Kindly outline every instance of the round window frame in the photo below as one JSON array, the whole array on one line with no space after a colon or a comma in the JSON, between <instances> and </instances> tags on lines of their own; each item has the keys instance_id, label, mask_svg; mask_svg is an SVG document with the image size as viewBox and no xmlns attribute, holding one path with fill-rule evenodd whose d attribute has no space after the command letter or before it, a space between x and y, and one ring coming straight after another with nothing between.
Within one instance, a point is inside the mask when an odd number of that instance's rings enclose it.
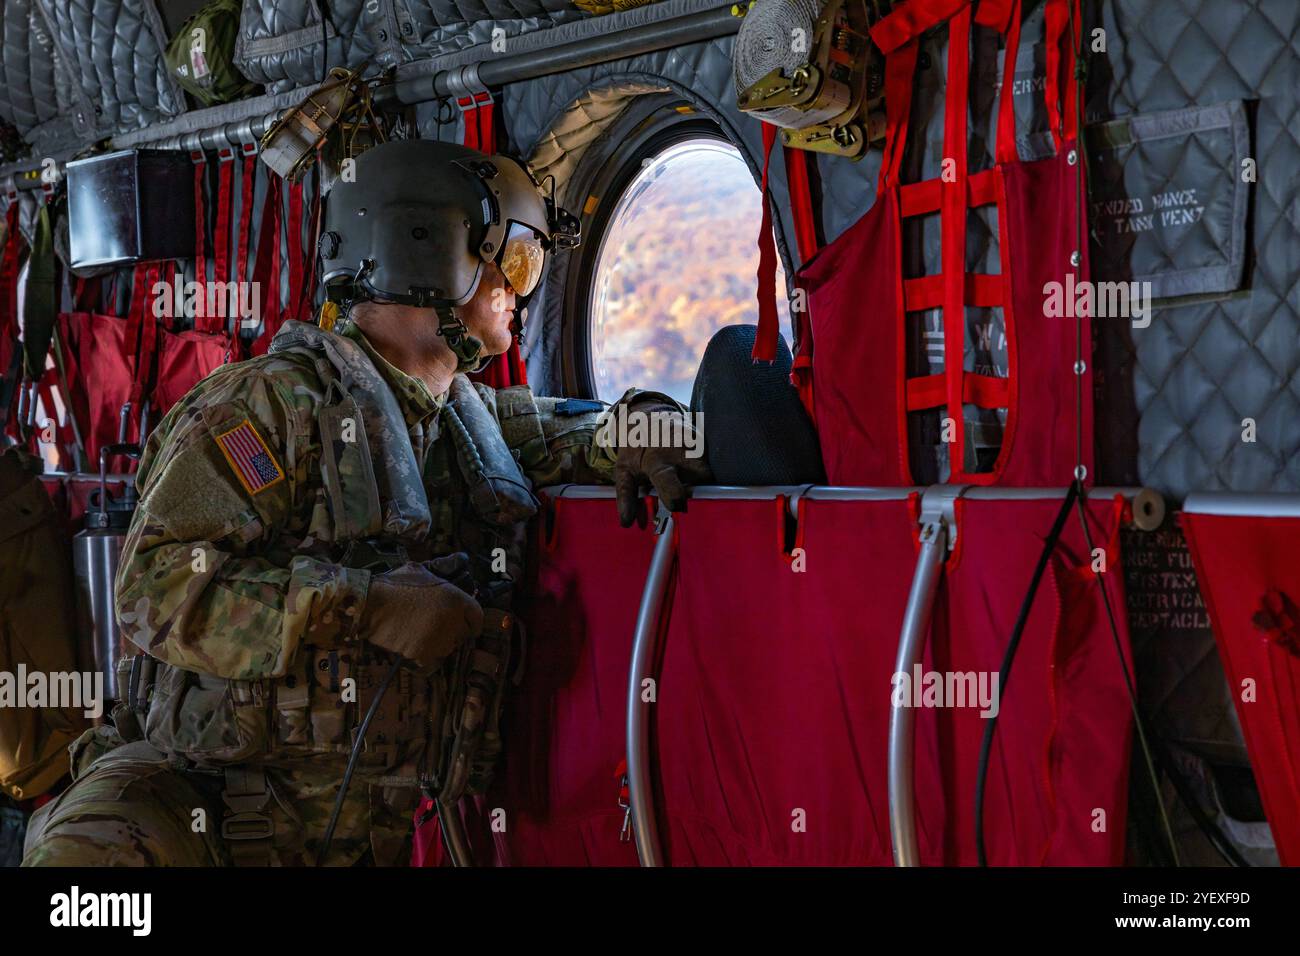
<instances>
[{"instance_id":1,"label":"round window frame","mask_svg":"<svg viewBox=\"0 0 1300 956\"><path fill-rule=\"evenodd\" d=\"M643 168L643 163L674 145L687 140L710 139L739 150L742 161L746 159L744 149L730 139L714 119L696 111L691 104L674 97L658 104L625 135L617 138L618 147L605 156L585 191L585 195L600 197L595 211L582 215L583 242L569 260L564 283L564 320L561 337L562 365L565 394L599 400L593 361L593 312L591 304L594 275L605 235L619 200Z\"/></svg>"}]
</instances>

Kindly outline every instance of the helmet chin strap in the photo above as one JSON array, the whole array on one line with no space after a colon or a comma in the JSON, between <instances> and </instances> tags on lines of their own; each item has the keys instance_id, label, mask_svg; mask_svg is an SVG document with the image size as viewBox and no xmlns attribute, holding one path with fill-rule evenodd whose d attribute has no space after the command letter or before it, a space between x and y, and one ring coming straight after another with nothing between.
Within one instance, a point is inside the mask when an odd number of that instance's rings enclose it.
<instances>
[{"instance_id":1,"label":"helmet chin strap","mask_svg":"<svg viewBox=\"0 0 1300 956\"><path fill-rule=\"evenodd\" d=\"M439 305L435 307L439 320L437 334L443 337L449 347L458 359L457 372L471 372L480 370L491 356L483 356L483 342L470 334L466 325L455 313L454 307Z\"/></svg>"}]
</instances>

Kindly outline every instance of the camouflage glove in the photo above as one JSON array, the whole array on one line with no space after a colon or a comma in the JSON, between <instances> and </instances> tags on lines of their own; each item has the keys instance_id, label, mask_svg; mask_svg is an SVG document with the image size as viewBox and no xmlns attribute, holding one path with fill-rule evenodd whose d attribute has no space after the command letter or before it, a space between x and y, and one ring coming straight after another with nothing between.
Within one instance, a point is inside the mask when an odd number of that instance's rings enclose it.
<instances>
[{"instance_id":1,"label":"camouflage glove","mask_svg":"<svg viewBox=\"0 0 1300 956\"><path fill-rule=\"evenodd\" d=\"M656 445L634 445L618 447L614 470L614 484L621 526L628 527L636 520L640 510L642 491L652 485L665 506L672 511L683 511L686 506L688 485L708 483L712 477L703 455L688 457L687 452L693 447L703 451L698 441L681 441L666 445L662 441ZM695 434L692 423L679 407L657 398L632 400L628 413L671 416L681 419L681 437Z\"/></svg>"},{"instance_id":2,"label":"camouflage glove","mask_svg":"<svg viewBox=\"0 0 1300 956\"><path fill-rule=\"evenodd\" d=\"M408 563L386 573L371 577L365 610L361 623L361 636L371 643L408 660L422 673L429 674L466 642L480 634L483 624L483 610L473 596L431 569L446 571L450 577L460 578L455 566L467 563L464 555L454 555L428 564Z\"/></svg>"}]
</instances>

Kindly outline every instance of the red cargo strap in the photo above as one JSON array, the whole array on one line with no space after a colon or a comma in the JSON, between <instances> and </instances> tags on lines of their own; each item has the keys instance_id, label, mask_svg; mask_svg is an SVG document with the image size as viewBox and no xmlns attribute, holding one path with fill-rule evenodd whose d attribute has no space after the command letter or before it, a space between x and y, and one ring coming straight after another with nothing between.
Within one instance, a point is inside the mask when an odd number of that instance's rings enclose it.
<instances>
[{"instance_id":1,"label":"red cargo strap","mask_svg":"<svg viewBox=\"0 0 1300 956\"><path fill-rule=\"evenodd\" d=\"M291 184L289 188L289 212L286 226L289 281L289 293L285 311L279 318L277 326L287 319L299 319L304 290L304 272L302 231L304 211L303 183L299 181Z\"/></svg>"},{"instance_id":2,"label":"red cargo strap","mask_svg":"<svg viewBox=\"0 0 1300 956\"><path fill-rule=\"evenodd\" d=\"M317 279L318 250L322 219L322 197L321 180L319 164L313 165L312 194L308 234L310 244L304 251L307 268L307 278L303 285L294 313L293 317L301 321L313 321L312 310Z\"/></svg>"},{"instance_id":3,"label":"red cargo strap","mask_svg":"<svg viewBox=\"0 0 1300 956\"><path fill-rule=\"evenodd\" d=\"M761 183L762 214L758 241L759 249L759 261L757 274L759 315L756 338L751 355L753 360L771 362L775 360L779 332L776 302L775 275L777 258L772 224L771 199L769 192L769 171L772 148L777 135L777 127L766 122L762 124L763 144L763 163Z\"/></svg>"},{"instance_id":4,"label":"red cargo strap","mask_svg":"<svg viewBox=\"0 0 1300 956\"><path fill-rule=\"evenodd\" d=\"M19 209L16 195L11 197L5 216L6 229L4 250L0 257L0 336L17 336L18 331L17 310L17 281L20 269L19 264L20 254L23 243L18 220Z\"/></svg>"},{"instance_id":5,"label":"red cargo strap","mask_svg":"<svg viewBox=\"0 0 1300 956\"><path fill-rule=\"evenodd\" d=\"M214 233L214 279L224 291L231 278L229 257L234 160L234 150L223 149L218 152L218 182L216 215ZM227 317L229 310L229 294L223 294L216 305L214 319ZM206 331L222 331L211 327L216 322L210 322Z\"/></svg>"},{"instance_id":6,"label":"red cargo strap","mask_svg":"<svg viewBox=\"0 0 1300 956\"><path fill-rule=\"evenodd\" d=\"M205 202L206 156L201 150L191 151L191 158L194 165L195 248L195 278L201 290L206 290L207 286L206 276L207 236L205 213ZM206 291L202 291L196 303L195 314L196 328L200 319L206 316Z\"/></svg>"},{"instance_id":7,"label":"red cargo strap","mask_svg":"<svg viewBox=\"0 0 1300 956\"><path fill-rule=\"evenodd\" d=\"M960 455L965 446L962 382L963 378L965 333L965 287L967 216L966 184L967 168L967 129L971 11L966 7L949 22L948 74L944 97L945 107L944 158L953 160L955 182L945 182L941 197L941 254L943 281L944 366L947 380L947 413L953 423L953 448L958 450L958 458L952 465L953 476L966 471ZM1014 51L1008 55L1014 75Z\"/></svg>"},{"instance_id":8,"label":"red cargo strap","mask_svg":"<svg viewBox=\"0 0 1300 956\"><path fill-rule=\"evenodd\" d=\"M801 264L810 261L818 250L815 220L807 165L808 157L804 151L787 147L784 151L787 174L787 182L798 250ZM813 351L812 331L805 296L798 298L804 307L794 312L796 347L792 364L791 381L796 388L811 421L815 422L812 373Z\"/></svg>"},{"instance_id":9,"label":"red cargo strap","mask_svg":"<svg viewBox=\"0 0 1300 956\"><path fill-rule=\"evenodd\" d=\"M142 263L135 266L134 279L127 322L127 332L125 342L127 360L132 363L133 375L130 397L133 413L139 422L143 398L152 392L153 361L157 345L157 321L150 304L153 300L154 285L159 281L160 269L157 263Z\"/></svg>"},{"instance_id":10,"label":"red cargo strap","mask_svg":"<svg viewBox=\"0 0 1300 956\"><path fill-rule=\"evenodd\" d=\"M1046 101L1048 105L1049 123L1055 144L1058 149L1063 141L1061 106L1061 65L1060 44L1062 36L1068 31L1069 0L1048 0L1045 7L1045 22L1046 46L1045 63ZM1067 83L1072 89L1073 83Z\"/></svg>"},{"instance_id":11,"label":"red cargo strap","mask_svg":"<svg viewBox=\"0 0 1300 956\"><path fill-rule=\"evenodd\" d=\"M262 215L253 280L262 291L261 302L262 331L252 345L251 351L255 354L263 354L279 326L280 298L281 220L282 216L280 195L281 181L278 176L270 176L268 180L268 186Z\"/></svg>"},{"instance_id":12,"label":"red cargo strap","mask_svg":"<svg viewBox=\"0 0 1300 956\"><path fill-rule=\"evenodd\" d=\"M757 361L774 361L779 332L775 274L778 262L772 225L771 202L768 183L771 153L778 131L773 124L763 123L764 162L761 189L763 206L759 240L759 265L758 276L759 322L752 358ZM813 209L806 153L802 150L783 147L788 193L797 249L801 264L809 261L817 253L816 221ZM813 416L813 389L811 373L813 348L811 325L805 308L794 313L796 348L792 366L791 378L809 415Z\"/></svg>"},{"instance_id":13,"label":"red cargo strap","mask_svg":"<svg viewBox=\"0 0 1300 956\"><path fill-rule=\"evenodd\" d=\"M464 137L464 145L491 154L496 152L494 121L494 102L490 92L483 90L457 100L458 105L463 112L465 124Z\"/></svg>"}]
</instances>

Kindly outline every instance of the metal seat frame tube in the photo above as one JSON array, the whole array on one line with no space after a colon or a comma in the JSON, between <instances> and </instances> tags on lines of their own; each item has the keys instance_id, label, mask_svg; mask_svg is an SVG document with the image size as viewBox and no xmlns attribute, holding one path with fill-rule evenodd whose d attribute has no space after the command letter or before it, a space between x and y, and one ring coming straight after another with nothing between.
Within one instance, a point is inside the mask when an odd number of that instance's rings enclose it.
<instances>
[{"instance_id":1,"label":"metal seat frame tube","mask_svg":"<svg viewBox=\"0 0 1300 956\"><path fill-rule=\"evenodd\" d=\"M651 703L642 700L643 681L655 678L653 667L661 625L664 602L676 556L676 539L672 515L667 515L657 529L659 537L652 557L636 621L629 674L626 721L626 743L631 820L639 860L643 867L659 867L663 865L662 847L654 804L649 752L649 718Z\"/></svg>"}]
</instances>

